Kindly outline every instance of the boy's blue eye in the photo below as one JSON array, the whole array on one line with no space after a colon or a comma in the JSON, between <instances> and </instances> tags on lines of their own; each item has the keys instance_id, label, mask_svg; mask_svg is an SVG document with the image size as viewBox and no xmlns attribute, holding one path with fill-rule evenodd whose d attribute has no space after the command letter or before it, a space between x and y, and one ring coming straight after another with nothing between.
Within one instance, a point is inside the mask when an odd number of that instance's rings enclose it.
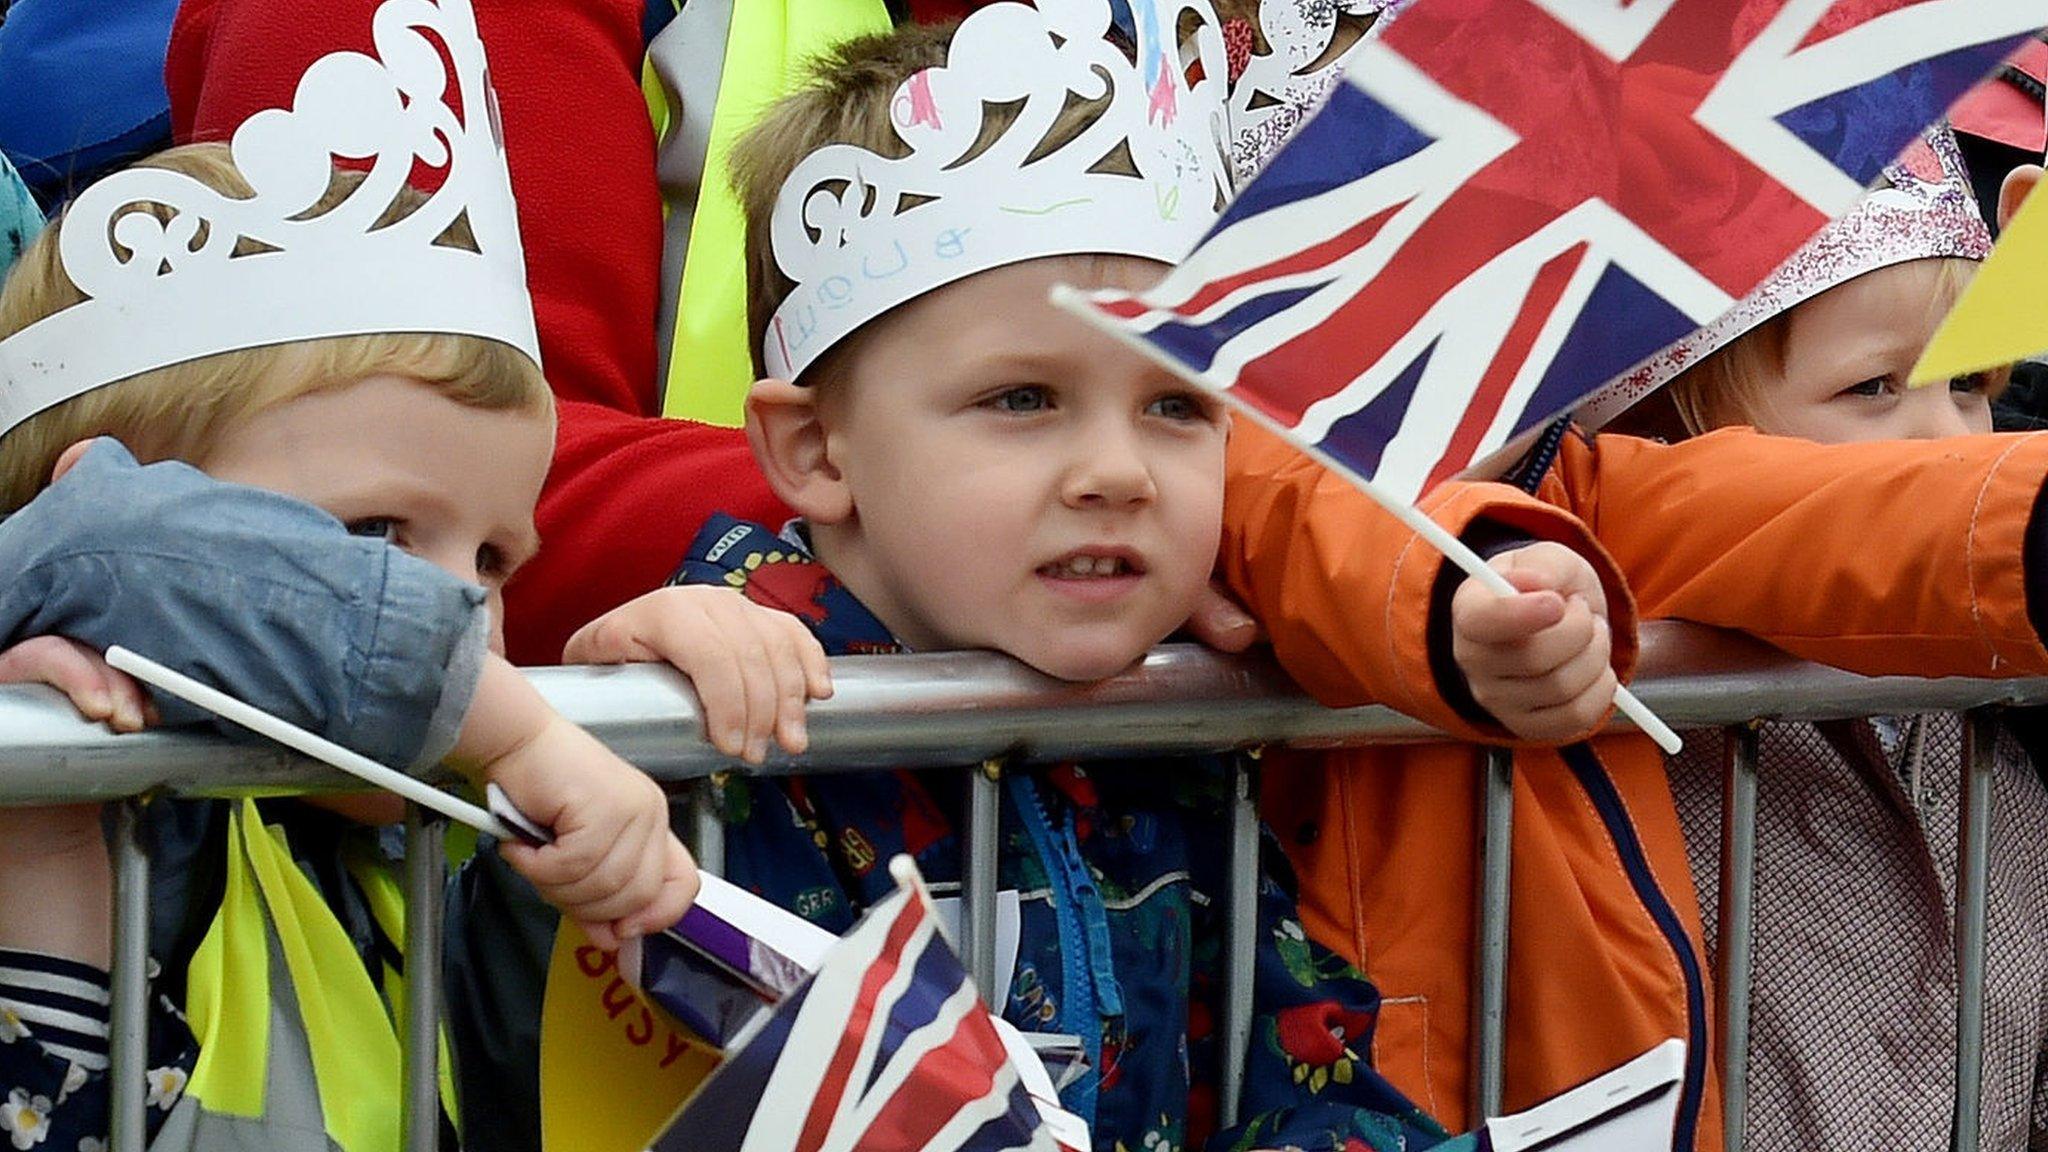
<instances>
[{"instance_id":1,"label":"boy's blue eye","mask_svg":"<svg viewBox=\"0 0 2048 1152\"><path fill-rule=\"evenodd\" d=\"M1157 398L1147 406L1147 414L1162 416L1173 421L1189 421L1205 419L1208 411L1207 405L1198 397L1185 393L1176 393Z\"/></svg>"},{"instance_id":2,"label":"boy's blue eye","mask_svg":"<svg viewBox=\"0 0 2048 1152\"><path fill-rule=\"evenodd\" d=\"M346 528L351 535L362 537L379 538L389 542L395 542L399 525L395 518L387 517L372 517L348 522Z\"/></svg>"},{"instance_id":3,"label":"boy's blue eye","mask_svg":"<svg viewBox=\"0 0 2048 1152\"><path fill-rule=\"evenodd\" d=\"M1051 406L1051 398L1047 389L1039 386L1021 386L1008 389L991 398L988 404L1000 411L1016 413L1034 413L1046 410Z\"/></svg>"},{"instance_id":4,"label":"boy's blue eye","mask_svg":"<svg viewBox=\"0 0 2048 1152\"><path fill-rule=\"evenodd\" d=\"M1885 396L1891 389L1892 383L1890 376L1882 376L1863 381L1844 389L1841 394L1869 397Z\"/></svg>"},{"instance_id":5,"label":"boy's blue eye","mask_svg":"<svg viewBox=\"0 0 2048 1152\"><path fill-rule=\"evenodd\" d=\"M1989 387L1989 374L1981 372L1951 378L1949 385L1951 393L1983 394Z\"/></svg>"}]
</instances>

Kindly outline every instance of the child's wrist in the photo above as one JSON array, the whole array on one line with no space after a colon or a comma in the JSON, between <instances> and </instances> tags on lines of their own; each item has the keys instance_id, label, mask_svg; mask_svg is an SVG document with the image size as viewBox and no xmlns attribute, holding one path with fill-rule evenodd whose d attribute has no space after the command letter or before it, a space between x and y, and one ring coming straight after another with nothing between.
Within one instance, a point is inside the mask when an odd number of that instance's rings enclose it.
<instances>
[{"instance_id":1,"label":"child's wrist","mask_svg":"<svg viewBox=\"0 0 2048 1152\"><path fill-rule=\"evenodd\" d=\"M518 670L502 657L492 653L485 658L476 689L448 763L478 784L492 779L511 790L512 784L501 777L505 767L518 765L521 752L539 740L551 724L563 721Z\"/></svg>"}]
</instances>

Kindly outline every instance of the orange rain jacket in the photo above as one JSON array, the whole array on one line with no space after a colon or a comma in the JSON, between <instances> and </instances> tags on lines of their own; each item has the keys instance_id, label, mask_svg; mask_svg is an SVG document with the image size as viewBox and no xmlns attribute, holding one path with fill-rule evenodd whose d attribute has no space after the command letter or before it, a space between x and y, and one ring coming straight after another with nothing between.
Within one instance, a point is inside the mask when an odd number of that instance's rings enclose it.
<instances>
[{"instance_id":1,"label":"orange rain jacket","mask_svg":"<svg viewBox=\"0 0 2048 1152\"><path fill-rule=\"evenodd\" d=\"M1428 496L1423 508L1456 534L1482 519L1577 548L1600 569L1609 597L1618 672L1632 668L1636 618L1681 618L1747 632L1799 656L1871 674L2012 676L2048 673L2048 655L2028 615L2021 558L2028 521L2048 470L2048 435L1821 446L1730 429L1673 446L1616 436L1569 437L1534 498L1500 484L1448 484ZM1519 1110L1623 1062L1671 1035L1692 1042L1680 1124L1700 1150L1721 1148L1718 1089L1707 1031L1713 1003L1684 847L1659 751L1643 736L1622 733L1593 740L1591 755L1532 749L1516 753L1505 1107ZM1479 790L1477 759L1465 746L1413 746L1272 757L1266 778L1265 813L1302 875L1301 909L1309 931L1363 967L1386 996L1372 1054L1378 1068L1454 1131L1469 1127ZM1282 664L1324 704L1386 703L1468 740L1501 739L1448 704L1427 657L1431 592L1444 561L1349 484L1242 420L1233 431L1221 572L1265 627Z\"/></svg>"}]
</instances>

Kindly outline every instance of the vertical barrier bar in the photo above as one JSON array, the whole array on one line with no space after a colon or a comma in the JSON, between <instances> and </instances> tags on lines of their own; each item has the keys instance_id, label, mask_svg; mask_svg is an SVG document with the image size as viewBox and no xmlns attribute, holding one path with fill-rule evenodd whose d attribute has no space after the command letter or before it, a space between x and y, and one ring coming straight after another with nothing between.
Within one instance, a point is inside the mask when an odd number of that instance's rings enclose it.
<instances>
[{"instance_id":1,"label":"vertical barrier bar","mask_svg":"<svg viewBox=\"0 0 2048 1152\"><path fill-rule=\"evenodd\" d=\"M1972 710L1966 717L1956 915L1958 992L1955 1123L1952 1147L1959 1152L1975 1152L1979 1145L1984 1032L1984 1001L1989 852L1992 822L1997 716L1992 708Z\"/></svg>"},{"instance_id":2,"label":"vertical barrier bar","mask_svg":"<svg viewBox=\"0 0 2048 1152\"><path fill-rule=\"evenodd\" d=\"M1759 724L1729 728L1726 734L1718 945L1722 991L1720 1033L1723 1044L1723 1079L1724 1141L1727 1152L1742 1152L1746 1111L1746 1071L1749 1041L1759 736Z\"/></svg>"},{"instance_id":3,"label":"vertical barrier bar","mask_svg":"<svg viewBox=\"0 0 2048 1152\"><path fill-rule=\"evenodd\" d=\"M1513 757L1511 748L1489 748L1482 751L1483 807L1481 825L1481 864L1475 977L1478 987L1473 1001L1474 1069L1473 1124L1501 1113L1504 1080L1506 991L1513 812Z\"/></svg>"},{"instance_id":4,"label":"vertical barrier bar","mask_svg":"<svg viewBox=\"0 0 2048 1152\"><path fill-rule=\"evenodd\" d=\"M402 1037L402 1080L401 1127L405 1152L436 1152L439 1146L441 1112L439 1094L439 1036L445 880L444 823L438 815L410 802L405 811L405 854L404 1033Z\"/></svg>"},{"instance_id":5,"label":"vertical barrier bar","mask_svg":"<svg viewBox=\"0 0 2048 1152\"><path fill-rule=\"evenodd\" d=\"M1223 1042L1219 1108L1222 1127L1237 1124L1243 1084L1244 1068L1252 1036L1256 940L1258 931L1259 857L1259 829L1256 751L1233 757L1231 772L1231 804L1228 816L1230 851L1226 893L1225 994L1223 1009Z\"/></svg>"},{"instance_id":6,"label":"vertical barrier bar","mask_svg":"<svg viewBox=\"0 0 2048 1152\"><path fill-rule=\"evenodd\" d=\"M719 808L719 790L724 786L725 774L718 774L697 784L692 790L691 809L694 834L690 847L699 869L714 875L723 875L725 868L725 827Z\"/></svg>"},{"instance_id":7,"label":"vertical barrier bar","mask_svg":"<svg viewBox=\"0 0 2048 1152\"><path fill-rule=\"evenodd\" d=\"M110 1147L116 1152L143 1152L146 1144L146 1125L150 862L142 832L142 800L130 799L115 804L112 852L112 899L110 995Z\"/></svg>"},{"instance_id":8,"label":"vertical barrier bar","mask_svg":"<svg viewBox=\"0 0 2048 1152\"><path fill-rule=\"evenodd\" d=\"M999 835L1000 785L1003 763L997 759L967 770L968 814L962 841L961 942L968 972L988 1004L1001 1005L1008 990L994 988Z\"/></svg>"}]
</instances>

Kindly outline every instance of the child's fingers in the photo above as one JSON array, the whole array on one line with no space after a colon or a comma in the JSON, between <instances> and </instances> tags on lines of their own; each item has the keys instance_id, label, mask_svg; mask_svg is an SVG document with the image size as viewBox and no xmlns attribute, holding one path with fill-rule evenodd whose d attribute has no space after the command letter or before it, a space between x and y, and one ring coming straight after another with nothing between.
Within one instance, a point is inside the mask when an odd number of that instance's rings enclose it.
<instances>
[{"instance_id":1,"label":"child's fingers","mask_svg":"<svg viewBox=\"0 0 2048 1152\"><path fill-rule=\"evenodd\" d=\"M1584 641L1576 644L1565 659L1530 676L1503 675L1495 678L1490 686L1492 694L1508 708L1515 711L1532 711L1561 705L1581 695L1610 669L1611 639L1603 621L1589 621Z\"/></svg>"},{"instance_id":2,"label":"child's fingers","mask_svg":"<svg viewBox=\"0 0 2048 1152\"><path fill-rule=\"evenodd\" d=\"M608 952L615 952L619 949L621 941L610 922L592 920L581 918L573 918L591 943L600 950Z\"/></svg>"},{"instance_id":3,"label":"child's fingers","mask_svg":"<svg viewBox=\"0 0 2048 1152\"><path fill-rule=\"evenodd\" d=\"M750 704L747 680L739 654L718 635L711 620L700 616L696 627L704 630L694 635L679 635L667 649L672 653L688 652L687 659L671 659L685 672L697 694L708 738L721 753L735 758L744 755L748 742Z\"/></svg>"},{"instance_id":4,"label":"child's fingers","mask_svg":"<svg viewBox=\"0 0 2048 1152\"><path fill-rule=\"evenodd\" d=\"M626 870L618 879L614 889L580 906L588 915L599 916L615 922L615 928L622 933L642 934L641 921L660 904L663 891L668 882L667 844L674 839L664 824L652 834L640 839L629 851L622 853ZM680 918L681 911L678 907L675 917Z\"/></svg>"},{"instance_id":5,"label":"child's fingers","mask_svg":"<svg viewBox=\"0 0 2048 1152\"><path fill-rule=\"evenodd\" d=\"M760 763L766 760L768 744L774 733L779 712L782 689L778 681L785 674L794 675L794 660L779 659L773 640L758 624L750 604L732 596L707 614L736 678L737 711L733 717L740 727L741 757L750 763ZM783 671L784 664L792 666L787 674Z\"/></svg>"},{"instance_id":6,"label":"child's fingers","mask_svg":"<svg viewBox=\"0 0 2048 1152\"><path fill-rule=\"evenodd\" d=\"M799 621L787 614L763 610L749 612L751 625L772 669L775 698L771 732L760 734L765 738L771 734L784 750L792 755L802 753L808 746L806 710L810 697L812 672L806 660L814 651L822 662L822 650L817 641Z\"/></svg>"},{"instance_id":7,"label":"child's fingers","mask_svg":"<svg viewBox=\"0 0 2048 1152\"><path fill-rule=\"evenodd\" d=\"M1187 624L1187 630L1198 641L1216 651L1231 654L1243 652L1259 639L1258 623L1213 580L1199 596Z\"/></svg>"},{"instance_id":8,"label":"child's fingers","mask_svg":"<svg viewBox=\"0 0 2048 1152\"><path fill-rule=\"evenodd\" d=\"M1586 597L1599 615L1605 615L1605 593L1595 569L1583 556L1562 544L1545 541L1531 544L1503 553L1488 563L1503 575L1519 591L1552 590L1568 597L1575 594Z\"/></svg>"},{"instance_id":9,"label":"child's fingers","mask_svg":"<svg viewBox=\"0 0 2048 1152\"><path fill-rule=\"evenodd\" d=\"M1454 656L1464 653L1460 666L1479 669L1492 676L1507 679L1531 679L1545 676L1582 657L1596 642L1605 626L1582 601L1574 599L1566 604L1564 613L1557 622L1530 635L1501 644L1479 644L1468 641L1462 649L1454 632Z\"/></svg>"},{"instance_id":10,"label":"child's fingers","mask_svg":"<svg viewBox=\"0 0 2048 1152\"><path fill-rule=\"evenodd\" d=\"M612 922L649 904L661 882L661 861L644 829L630 826L609 841L595 860L584 863L567 860L546 861L547 852L561 848L560 842L539 850L543 868L539 876L530 876L544 897L580 921Z\"/></svg>"},{"instance_id":11,"label":"child's fingers","mask_svg":"<svg viewBox=\"0 0 2048 1152\"><path fill-rule=\"evenodd\" d=\"M1577 737L1599 725L1610 711L1619 685L1612 669L1608 667L1581 693L1557 705L1522 713L1510 727L1519 736L1530 740L1561 741Z\"/></svg>"},{"instance_id":12,"label":"child's fingers","mask_svg":"<svg viewBox=\"0 0 2048 1152\"><path fill-rule=\"evenodd\" d=\"M659 659L659 654L650 651L640 640L632 624L629 606L609 613L577 630L565 645L562 659L565 664L581 664L600 665Z\"/></svg>"},{"instance_id":13,"label":"child's fingers","mask_svg":"<svg viewBox=\"0 0 2048 1152\"><path fill-rule=\"evenodd\" d=\"M116 731L130 732L139 731L158 722L155 706L144 687L132 677L110 666L103 668L109 694L113 701L113 714L109 722Z\"/></svg>"},{"instance_id":14,"label":"child's fingers","mask_svg":"<svg viewBox=\"0 0 2048 1152\"><path fill-rule=\"evenodd\" d=\"M791 621L802 632L799 647L806 679L808 698L815 700L829 699L834 693L830 663L822 644L799 621Z\"/></svg>"},{"instance_id":15,"label":"child's fingers","mask_svg":"<svg viewBox=\"0 0 2048 1152\"><path fill-rule=\"evenodd\" d=\"M701 886L701 880L694 861L679 840L670 834L665 840L663 857L664 866L661 886L649 906L622 921L622 931L633 936L642 936L664 930L679 921L692 905Z\"/></svg>"},{"instance_id":16,"label":"child's fingers","mask_svg":"<svg viewBox=\"0 0 2048 1152\"><path fill-rule=\"evenodd\" d=\"M86 719L111 722L118 717L116 693L109 677L119 675L98 656L77 642L52 635L31 638L0 652L0 683L44 683L61 690ZM140 710L131 693L129 709L134 713L135 727L140 727Z\"/></svg>"},{"instance_id":17,"label":"child's fingers","mask_svg":"<svg viewBox=\"0 0 2048 1152\"><path fill-rule=\"evenodd\" d=\"M1555 592L1535 591L1502 598L1476 581L1467 580L1454 595L1452 609L1454 639L1481 646L1495 646L1521 642L1564 620L1568 607L1567 601Z\"/></svg>"}]
</instances>

